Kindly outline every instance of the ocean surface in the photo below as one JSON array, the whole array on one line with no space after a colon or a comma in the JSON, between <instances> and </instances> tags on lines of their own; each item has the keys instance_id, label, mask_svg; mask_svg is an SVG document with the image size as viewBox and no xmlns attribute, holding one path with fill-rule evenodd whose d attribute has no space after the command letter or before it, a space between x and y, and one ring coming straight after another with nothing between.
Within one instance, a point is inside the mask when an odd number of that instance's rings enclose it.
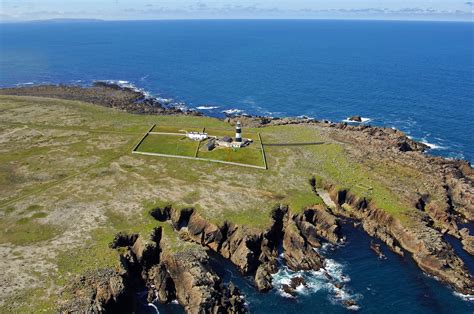
<instances>
[{"instance_id":1,"label":"ocean surface","mask_svg":"<svg viewBox=\"0 0 474 314\"><path fill-rule=\"evenodd\" d=\"M474 23L359 21L284 21L146 21L124 22L64 22L9 24L0 24L0 86L14 86L18 84L63 83L88 84L95 80L115 80L127 81L156 95L186 103L191 108L212 108L201 110L212 115L222 115L223 110L238 110L250 114L278 116L305 116L340 121L357 114L367 118L369 123L399 128L414 138L431 144L433 154L474 160L474 147L471 142L474 128Z\"/></svg>"},{"instance_id":2,"label":"ocean surface","mask_svg":"<svg viewBox=\"0 0 474 314\"><path fill-rule=\"evenodd\" d=\"M351 115L361 115L367 123L401 129L415 139L429 143L432 154L474 161L474 23L357 21L145 21L123 22L47 22L0 24L0 87L53 83L88 85L97 80L110 80L127 82L155 96L174 100L213 116L223 116L225 111L274 116L305 116L341 122ZM328 259L328 274L342 284L341 290L331 284L324 273L303 273L309 286L300 290L297 298L290 298L277 290L262 295L257 293L248 280L239 275L232 266L216 257L213 262L225 281L234 280L246 295L251 311L257 313L343 313L349 311L343 304L343 300L356 300L360 313L474 313L474 303L456 294L448 287L421 272L409 257L401 258L381 246L388 259L380 260L370 249L370 238L347 222L343 227L348 239L344 246L323 248ZM448 238L470 269L474 269L473 257L463 253L457 240ZM274 279L277 287L294 275L283 266ZM159 307L165 313L181 313L178 306Z\"/></svg>"}]
</instances>

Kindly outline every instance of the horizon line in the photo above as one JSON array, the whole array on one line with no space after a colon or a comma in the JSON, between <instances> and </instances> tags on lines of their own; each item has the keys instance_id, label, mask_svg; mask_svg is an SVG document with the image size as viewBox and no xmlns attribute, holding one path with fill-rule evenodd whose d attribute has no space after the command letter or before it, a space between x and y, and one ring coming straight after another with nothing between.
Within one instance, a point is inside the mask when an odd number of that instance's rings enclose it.
<instances>
[{"instance_id":1,"label":"horizon line","mask_svg":"<svg viewBox=\"0 0 474 314\"><path fill-rule=\"evenodd\" d=\"M269 20L281 21L290 20L311 21L315 20L334 21L375 21L420 22L439 22L474 23L474 19L439 19L393 18L336 18L332 17L325 18L321 17L307 18L290 17L284 18L262 17L255 18L251 17L243 18L216 18L165 18L143 19L113 19L91 18L48 18L42 19L20 20L0 20L0 24L21 23L48 22L66 22L70 21L72 22L76 21L78 22L82 21L111 22L128 22L151 21L227 21L252 21L264 20L271 21Z\"/></svg>"}]
</instances>

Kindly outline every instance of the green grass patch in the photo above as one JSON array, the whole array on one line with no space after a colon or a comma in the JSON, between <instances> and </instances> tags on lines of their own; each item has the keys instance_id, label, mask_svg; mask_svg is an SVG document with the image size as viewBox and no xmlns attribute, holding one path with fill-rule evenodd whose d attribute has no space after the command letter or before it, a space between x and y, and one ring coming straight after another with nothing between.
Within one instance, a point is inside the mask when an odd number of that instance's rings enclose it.
<instances>
[{"instance_id":1,"label":"green grass patch","mask_svg":"<svg viewBox=\"0 0 474 314\"><path fill-rule=\"evenodd\" d=\"M326 155L321 167L324 174L324 178L320 178L316 181L326 180L339 185L341 189L347 189L352 193L359 197L364 197L373 201L376 206L397 217L403 219L405 211L409 209L410 205L405 203L395 194L384 186L378 177L374 177L373 172L363 164L349 162L346 157L344 150L340 145L334 144L328 144L326 145L316 146L312 147L312 151L316 154L322 154Z\"/></svg>"},{"instance_id":2,"label":"green grass patch","mask_svg":"<svg viewBox=\"0 0 474 314\"><path fill-rule=\"evenodd\" d=\"M88 270L93 270L106 267L114 267L118 265L118 254L116 250L109 248L109 244L113 239L115 235L115 230L107 227L103 227L94 230L91 234L91 238L85 241L83 246L73 250L61 251L56 259L58 270L57 285L65 285L75 275L83 273Z\"/></svg>"},{"instance_id":3,"label":"green grass patch","mask_svg":"<svg viewBox=\"0 0 474 314\"><path fill-rule=\"evenodd\" d=\"M202 158L232 162L252 165L259 166L264 166L263 157L260 145L260 142L252 142L249 146L240 148L235 148L217 147L211 151L206 151L207 141L203 141L200 146L197 157Z\"/></svg>"},{"instance_id":4,"label":"green grass patch","mask_svg":"<svg viewBox=\"0 0 474 314\"><path fill-rule=\"evenodd\" d=\"M157 124L152 130L152 132L174 133L181 133L185 134L185 132L201 132L203 131L203 127L199 128L200 127L193 127L175 126L159 124Z\"/></svg>"},{"instance_id":5,"label":"green grass patch","mask_svg":"<svg viewBox=\"0 0 474 314\"><path fill-rule=\"evenodd\" d=\"M189 139L184 136L167 135L163 135L149 134L141 144L136 151L143 152L156 153L161 154L183 156L194 157L195 152L196 148L199 143L195 141Z\"/></svg>"},{"instance_id":6,"label":"green grass patch","mask_svg":"<svg viewBox=\"0 0 474 314\"><path fill-rule=\"evenodd\" d=\"M43 206L36 204L32 205L31 205L26 208L25 212L32 212L39 211L43 209Z\"/></svg>"},{"instance_id":7,"label":"green grass patch","mask_svg":"<svg viewBox=\"0 0 474 314\"><path fill-rule=\"evenodd\" d=\"M308 191L303 192L295 190L291 190L287 192L289 196L282 201L284 203L288 205L290 209L293 213L301 213L306 209L316 205L324 204L323 200L317 195L308 187Z\"/></svg>"},{"instance_id":8,"label":"green grass patch","mask_svg":"<svg viewBox=\"0 0 474 314\"><path fill-rule=\"evenodd\" d=\"M270 226L272 222L271 217L271 207L264 209L257 209L238 211L227 211L224 215L210 218L209 220L213 223L219 225L224 221L228 221L242 226L253 227L258 229L263 230Z\"/></svg>"},{"instance_id":9,"label":"green grass patch","mask_svg":"<svg viewBox=\"0 0 474 314\"><path fill-rule=\"evenodd\" d=\"M44 223L40 223L35 219L44 217L41 213L39 216L28 218L24 217L16 221L8 219L0 219L0 244L9 243L20 246L33 244L38 242L50 240L63 232L60 227L55 225Z\"/></svg>"},{"instance_id":10,"label":"green grass patch","mask_svg":"<svg viewBox=\"0 0 474 314\"><path fill-rule=\"evenodd\" d=\"M48 294L48 290L42 287L37 288L32 288L19 291L15 293L6 299L0 307L0 313L56 313L57 311L55 301L55 299Z\"/></svg>"}]
</instances>

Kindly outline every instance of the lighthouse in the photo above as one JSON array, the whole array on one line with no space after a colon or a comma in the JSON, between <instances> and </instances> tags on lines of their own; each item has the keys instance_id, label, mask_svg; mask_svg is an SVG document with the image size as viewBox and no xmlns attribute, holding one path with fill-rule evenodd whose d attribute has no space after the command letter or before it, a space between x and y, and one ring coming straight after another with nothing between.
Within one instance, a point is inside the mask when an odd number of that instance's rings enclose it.
<instances>
[{"instance_id":1,"label":"lighthouse","mask_svg":"<svg viewBox=\"0 0 474 314\"><path fill-rule=\"evenodd\" d=\"M242 136L241 123L239 120L236 125L236 142L242 142Z\"/></svg>"}]
</instances>

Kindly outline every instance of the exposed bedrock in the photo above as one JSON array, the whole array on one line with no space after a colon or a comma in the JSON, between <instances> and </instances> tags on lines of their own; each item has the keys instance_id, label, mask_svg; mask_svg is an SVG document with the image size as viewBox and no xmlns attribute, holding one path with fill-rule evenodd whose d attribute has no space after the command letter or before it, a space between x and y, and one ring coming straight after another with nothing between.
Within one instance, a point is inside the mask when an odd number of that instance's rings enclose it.
<instances>
[{"instance_id":1,"label":"exposed bedrock","mask_svg":"<svg viewBox=\"0 0 474 314\"><path fill-rule=\"evenodd\" d=\"M148 301L156 299L160 302L165 303L169 302L176 298L188 313L246 313L243 299L237 288L224 285L209 265L209 257L202 249L190 248L178 253L166 251L162 252L160 246L162 235L162 228L156 228L147 242L140 235L132 245L128 247L128 252L121 256L128 270L139 269L141 278L148 289ZM131 271L130 273L138 273Z\"/></svg>"},{"instance_id":2,"label":"exposed bedrock","mask_svg":"<svg viewBox=\"0 0 474 314\"><path fill-rule=\"evenodd\" d=\"M460 233L462 240L461 242L464 250L469 253L469 254L474 255L474 236L470 235L469 229L465 228L460 229Z\"/></svg>"},{"instance_id":3,"label":"exposed bedrock","mask_svg":"<svg viewBox=\"0 0 474 314\"><path fill-rule=\"evenodd\" d=\"M179 303L183 305L187 313L245 313L246 311L243 300L238 289L232 285L226 286L222 284L220 278L213 272L209 266L209 257L203 250L187 250L182 252L169 254L165 253L163 256L163 263L175 285L175 292Z\"/></svg>"},{"instance_id":4,"label":"exposed bedrock","mask_svg":"<svg viewBox=\"0 0 474 314\"><path fill-rule=\"evenodd\" d=\"M323 259L313 248L302 235L300 230L292 219L290 219L285 229L283 242L284 256L287 266L294 271L301 270L319 270L323 265Z\"/></svg>"},{"instance_id":5,"label":"exposed bedrock","mask_svg":"<svg viewBox=\"0 0 474 314\"><path fill-rule=\"evenodd\" d=\"M120 266L118 271L108 269L84 276L72 284L70 288L73 292L74 298L60 306L61 311L66 312L70 311L108 313L123 312L129 313L136 312L135 308L137 292L147 291L147 302L157 301L161 303L167 303L177 299L187 313L246 313L247 310L239 290L231 284L225 285L214 271L209 267L209 257L203 248L197 246L188 248L182 252L162 251L162 227L153 229L149 240L137 234L130 235L123 233L117 234L110 246L114 248L120 248Z\"/></svg>"},{"instance_id":6,"label":"exposed bedrock","mask_svg":"<svg viewBox=\"0 0 474 314\"><path fill-rule=\"evenodd\" d=\"M58 306L58 311L62 313L103 313L134 312L133 292L123 272L110 269L101 269L96 271L87 273L74 279L63 290L71 293L64 294Z\"/></svg>"},{"instance_id":7,"label":"exposed bedrock","mask_svg":"<svg viewBox=\"0 0 474 314\"><path fill-rule=\"evenodd\" d=\"M111 82L95 82L91 87L81 86L53 85L26 86L10 88L0 88L0 94L5 95L30 96L34 96L63 99L83 101L92 103L103 106L127 111L131 113L144 114L157 114L155 115L171 114L202 115L195 111L183 110L169 106L158 99L150 97L142 91L136 88L124 86Z\"/></svg>"},{"instance_id":8,"label":"exposed bedrock","mask_svg":"<svg viewBox=\"0 0 474 314\"><path fill-rule=\"evenodd\" d=\"M396 253L403 255L402 248L413 254L413 258L420 268L427 273L437 277L451 285L457 291L467 294L474 294L474 284L473 279L464 265L463 261L455 254L453 248L443 240L442 233L431 227L432 222L425 212L410 212L406 217L408 221L402 224L399 219L380 209L375 208L366 198L358 198L346 190L339 190L333 186L329 185L325 187L332 199L337 205L336 212L340 215L361 220L363 228L369 235L379 238L389 246ZM344 210L346 206L350 206L350 210Z\"/></svg>"},{"instance_id":9,"label":"exposed bedrock","mask_svg":"<svg viewBox=\"0 0 474 314\"><path fill-rule=\"evenodd\" d=\"M278 206L271 213L272 222L267 230L263 231L256 229L225 222L220 226L210 223L197 212L191 209L176 210L170 207L156 209L150 212L152 216L163 221L169 219L175 229L183 239L193 241L211 249L232 262L239 269L242 274L254 276L255 285L259 291L266 291L272 288L272 274L278 272L278 248L282 245L284 252L285 260L290 268L294 270L316 270L323 266L323 258L313 249L321 246L321 241L327 241L335 243L341 240L339 224L336 218L323 207L310 209L298 215L290 214L286 206Z\"/></svg>"}]
</instances>

